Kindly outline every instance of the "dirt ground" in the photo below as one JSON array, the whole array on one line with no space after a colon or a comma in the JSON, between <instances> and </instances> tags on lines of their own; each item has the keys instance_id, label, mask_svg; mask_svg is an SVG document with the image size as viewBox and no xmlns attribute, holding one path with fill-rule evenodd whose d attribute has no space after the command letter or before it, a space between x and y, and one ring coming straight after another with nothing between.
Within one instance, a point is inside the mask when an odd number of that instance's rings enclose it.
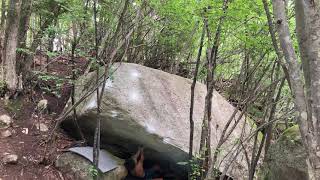
<instances>
[{"instance_id":1,"label":"dirt ground","mask_svg":"<svg viewBox=\"0 0 320 180\"><path fill-rule=\"evenodd\" d=\"M58 155L74 144L74 140L70 138L59 129L55 134L55 139L50 143L46 143L49 136L55 124L55 120L62 111L65 104L69 98L71 90L69 83L64 82L63 86L58 89L60 96L46 92L42 89L36 86L33 87L34 91L20 95L15 100L11 100L7 104L3 98L0 99L0 116L4 114L9 115L13 120L13 124L8 128L0 127L0 133L7 130L10 130L12 134L10 137L0 137L0 180L27 180L42 179L46 180L57 179L66 179L62 173L54 167L54 163ZM59 77L64 78L71 75L71 68L69 60L71 58L61 56L53 59L51 64L48 67L48 73ZM49 111L48 113L40 113L36 111L36 104L43 99L47 99ZM3 163L2 159L6 153L14 154L18 155L18 161L14 164L9 164ZM84 70L87 63L86 59L82 58L76 58L76 65L80 70L80 74ZM42 132L36 128L39 123L45 124L48 128L48 131ZM53 81L43 82L39 82L42 80L38 80L40 85L46 84L46 87L54 87L55 85ZM34 65L39 69L42 63ZM41 59L46 60L43 56Z\"/></svg>"}]
</instances>

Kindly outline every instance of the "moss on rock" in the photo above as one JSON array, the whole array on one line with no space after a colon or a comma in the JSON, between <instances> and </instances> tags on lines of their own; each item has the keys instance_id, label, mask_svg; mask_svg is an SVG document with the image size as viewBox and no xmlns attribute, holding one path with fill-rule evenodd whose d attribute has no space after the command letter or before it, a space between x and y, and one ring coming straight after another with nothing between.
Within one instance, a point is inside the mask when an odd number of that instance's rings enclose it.
<instances>
[{"instance_id":1,"label":"moss on rock","mask_svg":"<svg viewBox=\"0 0 320 180\"><path fill-rule=\"evenodd\" d=\"M266 164L262 168L264 180L302 180L307 179L307 170L306 159L307 155L303 146L301 142L301 138L298 125L288 128L274 144L272 144L268 152Z\"/></svg>"}]
</instances>

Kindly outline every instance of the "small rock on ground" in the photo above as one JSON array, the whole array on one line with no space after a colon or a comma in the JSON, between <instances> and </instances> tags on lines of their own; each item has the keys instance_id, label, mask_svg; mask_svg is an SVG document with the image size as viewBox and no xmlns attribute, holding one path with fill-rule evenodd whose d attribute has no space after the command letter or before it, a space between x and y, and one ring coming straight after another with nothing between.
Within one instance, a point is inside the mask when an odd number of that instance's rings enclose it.
<instances>
[{"instance_id":1,"label":"small rock on ground","mask_svg":"<svg viewBox=\"0 0 320 180\"><path fill-rule=\"evenodd\" d=\"M36 128L42 132L47 132L49 129L47 125L43 123L39 123L41 124L37 123L36 126Z\"/></svg>"},{"instance_id":2,"label":"small rock on ground","mask_svg":"<svg viewBox=\"0 0 320 180\"><path fill-rule=\"evenodd\" d=\"M37 110L41 112L47 109L48 104L48 100L47 99L43 99L39 101L37 105Z\"/></svg>"},{"instance_id":3,"label":"small rock on ground","mask_svg":"<svg viewBox=\"0 0 320 180\"><path fill-rule=\"evenodd\" d=\"M12 118L10 116L6 115L1 115L0 118L0 123L4 124L8 126L10 126L12 123Z\"/></svg>"},{"instance_id":4,"label":"small rock on ground","mask_svg":"<svg viewBox=\"0 0 320 180\"><path fill-rule=\"evenodd\" d=\"M18 155L14 154L4 153L4 157L2 158L2 162L6 164L16 164L18 160Z\"/></svg>"},{"instance_id":5,"label":"small rock on ground","mask_svg":"<svg viewBox=\"0 0 320 180\"><path fill-rule=\"evenodd\" d=\"M1 137L6 138L12 136L12 132L10 130L6 130L2 132L1 133Z\"/></svg>"}]
</instances>

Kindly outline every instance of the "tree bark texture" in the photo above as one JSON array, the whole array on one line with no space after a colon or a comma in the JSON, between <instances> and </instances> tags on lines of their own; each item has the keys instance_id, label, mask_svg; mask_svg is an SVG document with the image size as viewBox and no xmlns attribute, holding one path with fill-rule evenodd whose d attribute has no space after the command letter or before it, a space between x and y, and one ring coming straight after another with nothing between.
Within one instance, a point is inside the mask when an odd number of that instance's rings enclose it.
<instances>
[{"instance_id":1,"label":"tree bark texture","mask_svg":"<svg viewBox=\"0 0 320 180\"><path fill-rule=\"evenodd\" d=\"M320 138L319 134L320 106L320 55L320 17L319 0L296 0L296 11L297 31L304 75L305 85L306 89L304 89L304 85L302 75L292 43L286 15L285 14L285 2L282 0L273 0L273 6L275 18L279 35L280 43L282 49L289 68L289 72L292 85L292 92L294 96L295 103L295 107L297 111L297 117L301 135L303 142L308 154L307 160L309 179L314 180L320 179Z\"/></svg>"},{"instance_id":2,"label":"tree bark texture","mask_svg":"<svg viewBox=\"0 0 320 180\"><path fill-rule=\"evenodd\" d=\"M32 0L23 0L21 7L21 13L19 29L18 36L18 43L17 47L21 49L25 49L26 47L27 32L29 28L29 23L32 10L31 12L31 10ZM20 52L18 52L16 60L17 60L17 70L19 74L21 71L21 67L24 62L23 59L24 53Z\"/></svg>"},{"instance_id":3,"label":"tree bark texture","mask_svg":"<svg viewBox=\"0 0 320 180\"><path fill-rule=\"evenodd\" d=\"M307 142L308 154L308 159L307 159L309 179L312 180L320 179L320 109L320 51L320 8L320 0L296 0L296 17L298 38L300 47L301 59L305 77L306 83L306 95L307 113L300 112L303 119L306 119L308 127L304 130L307 134L302 138L305 138Z\"/></svg>"},{"instance_id":4,"label":"tree bark texture","mask_svg":"<svg viewBox=\"0 0 320 180\"><path fill-rule=\"evenodd\" d=\"M4 56L4 79L7 85L8 89L12 92L16 91L18 83L18 79L16 71L16 52L18 40L18 36L19 22L20 12L21 0L10 0L10 5L8 11L8 16L6 26L5 36L4 47L3 58Z\"/></svg>"}]
</instances>

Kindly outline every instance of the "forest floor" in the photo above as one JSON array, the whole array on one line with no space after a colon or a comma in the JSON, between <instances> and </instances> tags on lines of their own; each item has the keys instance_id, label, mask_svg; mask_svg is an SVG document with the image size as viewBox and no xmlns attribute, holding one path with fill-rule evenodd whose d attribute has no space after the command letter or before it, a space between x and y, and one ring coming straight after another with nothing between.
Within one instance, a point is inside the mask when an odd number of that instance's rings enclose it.
<instances>
[{"instance_id":1,"label":"forest floor","mask_svg":"<svg viewBox=\"0 0 320 180\"><path fill-rule=\"evenodd\" d=\"M43 179L47 180L56 179L66 179L62 173L54 167L54 163L59 154L60 154L75 143L75 141L67 136L61 129L56 134L56 138L50 143L45 143L52 131L55 124L55 120L63 110L64 107L69 98L71 90L70 85L65 81L59 90L59 96L46 92L42 89L35 86L34 91L31 93L21 95L16 99L6 103L4 99L0 99L0 115L8 115L13 119L13 123L8 127L0 127L0 133L9 130L12 134L8 137L2 137L0 134L0 180L24 180ZM64 78L71 75L72 70L71 69L69 58L64 56L61 56L54 59L48 67L47 74L61 78ZM47 113L40 113L36 111L37 103L43 99L47 99L49 112ZM18 155L18 161L11 163L4 163L3 158L8 154ZM83 70L88 62L83 58L76 58L76 67ZM51 87L55 86L54 81L49 81L36 83L47 83L47 87ZM40 123L44 126L41 132L38 128ZM38 56L38 61L40 58L45 60L45 57Z\"/></svg>"}]
</instances>

